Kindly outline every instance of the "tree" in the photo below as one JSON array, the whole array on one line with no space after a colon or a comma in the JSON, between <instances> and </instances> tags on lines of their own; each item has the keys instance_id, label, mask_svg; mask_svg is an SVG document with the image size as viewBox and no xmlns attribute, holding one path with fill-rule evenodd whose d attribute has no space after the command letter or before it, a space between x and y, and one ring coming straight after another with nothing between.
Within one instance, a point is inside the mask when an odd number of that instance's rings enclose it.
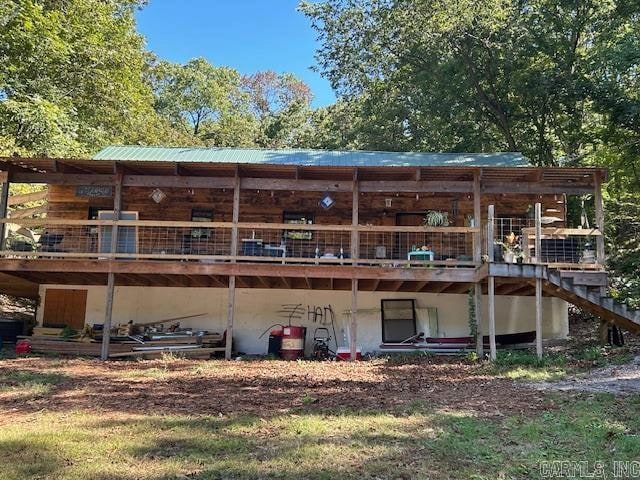
<instances>
[{"instance_id":1,"label":"tree","mask_svg":"<svg viewBox=\"0 0 640 480\"><path fill-rule=\"evenodd\" d=\"M595 150L594 128L601 120L592 106L594 87L602 80L591 53L608 38L605 26L614 20L630 29L637 29L637 7L620 2L548 0L527 1L493 0L446 2L439 0L328 0L320 3L303 3L301 7L319 32L322 45L317 55L319 68L344 98L365 95L381 99L375 92L397 92L389 108L406 110L403 121L407 135L399 138L399 148L455 150L462 148L474 150L521 150L538 165L581 162ZM438 127L438 139L432 139L434 126Z\"/></svg>"},{"instance_id":2,"label":"tree","mask_svg":"<svg viewBox=\"0 0 640 480\"><path fill-rule=\"evenodd\" d=\"M142 0L64 0L6 0L0 7L0 142L0 150L5 154L69 156L90 154L108 143L137 143L157 140L149 135L162 128L153 110L151 92L142 75L146 60L142 37L135 31L134 11L142 4Z\"/></svg>"},{"instance_id":3,"label":"tree","mask_svg":"<svg viewBox=\"0 0 640 480\"><path fill-rule=\"evenodd\" d=\"M260 124L260 128L256 141L257 145L264 147L278 148L296 146L300 146L306 130L309 126L309 118L311 114L310 103L312 99L311 90L303 81L288 73L278 74L269 70L250 75L243 78L243 85L249 96L251 109Z\"/></svg>"},{"instance_id":4,"label":"tree","mask_svg":"<svg viewBox=\"0 0 640 480\"><path fill-rule=\"evenodd\" d=\"M228 67L216 67L203 58L196 58L182 65L161 61L151 68L149 77L155 94L155 109L170 121L172 125L201 142L218 146L235 145L250 142L251 132L254 127L249 110L249 97L242 89L241 77L237 71ZM234 130L233 125L239 125L246 133L245 137L230 134L229 129ZM221 130L227 131L222 135Z\"/></svg>"}]
</instances>

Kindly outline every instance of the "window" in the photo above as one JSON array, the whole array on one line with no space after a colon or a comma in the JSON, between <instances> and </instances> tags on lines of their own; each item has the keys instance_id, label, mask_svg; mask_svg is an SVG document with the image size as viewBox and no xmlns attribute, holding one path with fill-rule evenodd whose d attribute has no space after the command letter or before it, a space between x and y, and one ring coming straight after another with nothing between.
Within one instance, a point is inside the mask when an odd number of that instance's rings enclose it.
<instances>
[{"instance_id":1,"label":"window","mask_svg":"<svg viewBox=\"0 0 640 480\"><path fill-rule=\"evenodd\" d=\"M417 334L416 327L415 300L411 299L406 300L381 300L382 326L382 336L383 342L399 343L411 338Z\"/></svg>"},{"instance_id":2,"label":"window","mask_svg":"<svg viewBox=\"0 0 640 480\"><path fill-rule=\"evenodd\" d=\"M301 213L285 212L283 215L283 223L288 224L313 224L313 214L309 213ZM306 240L311 240L313 235L311 231L295 230L290 231L285 231L285 238L289 239Z\"/></svg>"},{"instance_id":3,"label":"window","mask_svg":"<svg viewBox=\"0 0 640 480\"><path fill-rule=\"evenodd\" d=\"M90 220L98 220L99 216L99 212L101 209L101 207L94 206L90 206L88 210L88 214L87 219ZM98 227L96 226L88 226L87 231L89 235L97 235L98 233Z\"/></svg>"},{"instance_id":4,"label":"window","mask_svg":"<svg viewBox=\"0 0 640 480\"><path fill-rule=\"evenodd\" d=\"M207 209L193 209L191 213L191 222L213 222L213 210ZM208 228L191 228L191 238L207 238L211 236L212 229Z\"/></svg>"},{"instance_id":5,"label":"window","mask_svg":"<svg viewBox=\"0 0 640 480\"><path fill-rule=\"evenodd\" d=\"M101 208L102 207L90 206L88 210L88 220L97 220L99 215L99 210L100 212Z\"/></svg>"}]
</instances>

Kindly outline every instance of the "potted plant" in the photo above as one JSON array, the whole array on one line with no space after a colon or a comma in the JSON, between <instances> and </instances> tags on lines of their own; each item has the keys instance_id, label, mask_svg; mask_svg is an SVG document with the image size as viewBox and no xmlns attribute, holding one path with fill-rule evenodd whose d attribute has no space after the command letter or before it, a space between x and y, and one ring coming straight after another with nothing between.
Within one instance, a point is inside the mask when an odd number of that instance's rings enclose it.
<instances>
[{"instance_id":1,"label":"potted plant","mask_svg":"<svg viewBox=\"0 0 640 480\"><path fill-rule=\"evenodd\" d=\"M435 210L427 211L422 223L424 227L425 226L433 227L444 226L449 226L448 212L437 211Z\"/></svg>"},{"instance_id":2,"label":"potted plant","mask_svg":"<svg viewBox=\"0 0 640 480\"><path fill-rule=\"evenodd\" d=\"M504 261L507 263L522 263L523 257L523 253L521 245L519 243L519 237L514 234L512 231L509 235L505 236L504 242L502 242L503 254Z\"/></svg>"}]
</instances>

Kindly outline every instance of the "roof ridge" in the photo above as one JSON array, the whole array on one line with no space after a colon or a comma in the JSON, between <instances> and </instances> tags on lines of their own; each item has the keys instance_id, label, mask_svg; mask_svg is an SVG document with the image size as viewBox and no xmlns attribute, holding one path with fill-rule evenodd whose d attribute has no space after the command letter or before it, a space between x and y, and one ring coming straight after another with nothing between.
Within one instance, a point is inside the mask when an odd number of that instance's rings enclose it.
<instances>
[{"instance_id":1,"label":"roof ridge","mask_svg":"<svg viewBox=\"0 0 640 480\"><path fill-rule=\"evenodd\" d=\"M371 153L394 154L443 155L520 155L524 157L523 152L511 151L479 152L466 151L461 152L425 151L405 151L383 150L343 149L294 148L290 147L279 148L261 147L220 147L214 146L210 147L206 146L173 146L151 145L130 145L119 144L103 147L96 155L105 149L122 148L128 148L141 149L143 148L171 150L183 150L187 149L208 150L213 151L217 150L242 151L260 151L289 152L349 153Z\"/></svg>"}]
</instances>

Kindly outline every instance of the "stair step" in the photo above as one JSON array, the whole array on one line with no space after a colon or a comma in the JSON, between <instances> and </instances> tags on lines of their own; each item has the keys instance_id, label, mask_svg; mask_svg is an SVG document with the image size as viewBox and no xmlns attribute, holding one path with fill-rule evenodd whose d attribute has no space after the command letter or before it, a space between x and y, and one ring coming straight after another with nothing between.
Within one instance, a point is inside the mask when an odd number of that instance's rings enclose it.
<instances>
[{"instance_id":1,"label":"stair step","mask_svg":"<svg viewBox=\"0 0 640 480\"><path fill-rule=\"evenodd\" d=\"M584 296L584 298L588 299L589 301L593 303L602 305L603 297L600 296L599 293L593 292L587 292Z\"/></svg>"},{"instance_id":2,"label":"stair step","mask_svg":"<svg viewBox=\"0 0 640 480\"><path fill-rule=\"evenodd\" d=\"M588 292L586 287L582 286L574 285L572 289L573 292L580 296L584 298L590 298L589 292Z\"/></svg>"},{"instance_id":3,"label":"stair step","mask_svg":"<svg viewBox=\"0 0 640 480\"><path fill-rule=\"evenodd\" d=\"M564 279L561 279L559 286L568 291L573 291L574 286L572 282L567 279L563 278Z\"/></svg>"},{"instance_id":4,"label":"stair step","mask_svg":"<svg viewBox=\"0 0 640 480\"><path fill-rule=\"evenodd\" d=\"M601 297L600 301L600 305L605 309L613 311L613 310L615 303L613 299L609 297Z\"/></svg>"},{"instance_id":5,"label":"stair step","mask_svg":"<svg viewBox=\"0 0 640 480\"><path fill-rule=\"evenodd\" d=\"M614 307L613 311L619 315L625 317L627 316L627 309L626 305L617 303L614 306Z\"/></svg>"}]
</instances>

